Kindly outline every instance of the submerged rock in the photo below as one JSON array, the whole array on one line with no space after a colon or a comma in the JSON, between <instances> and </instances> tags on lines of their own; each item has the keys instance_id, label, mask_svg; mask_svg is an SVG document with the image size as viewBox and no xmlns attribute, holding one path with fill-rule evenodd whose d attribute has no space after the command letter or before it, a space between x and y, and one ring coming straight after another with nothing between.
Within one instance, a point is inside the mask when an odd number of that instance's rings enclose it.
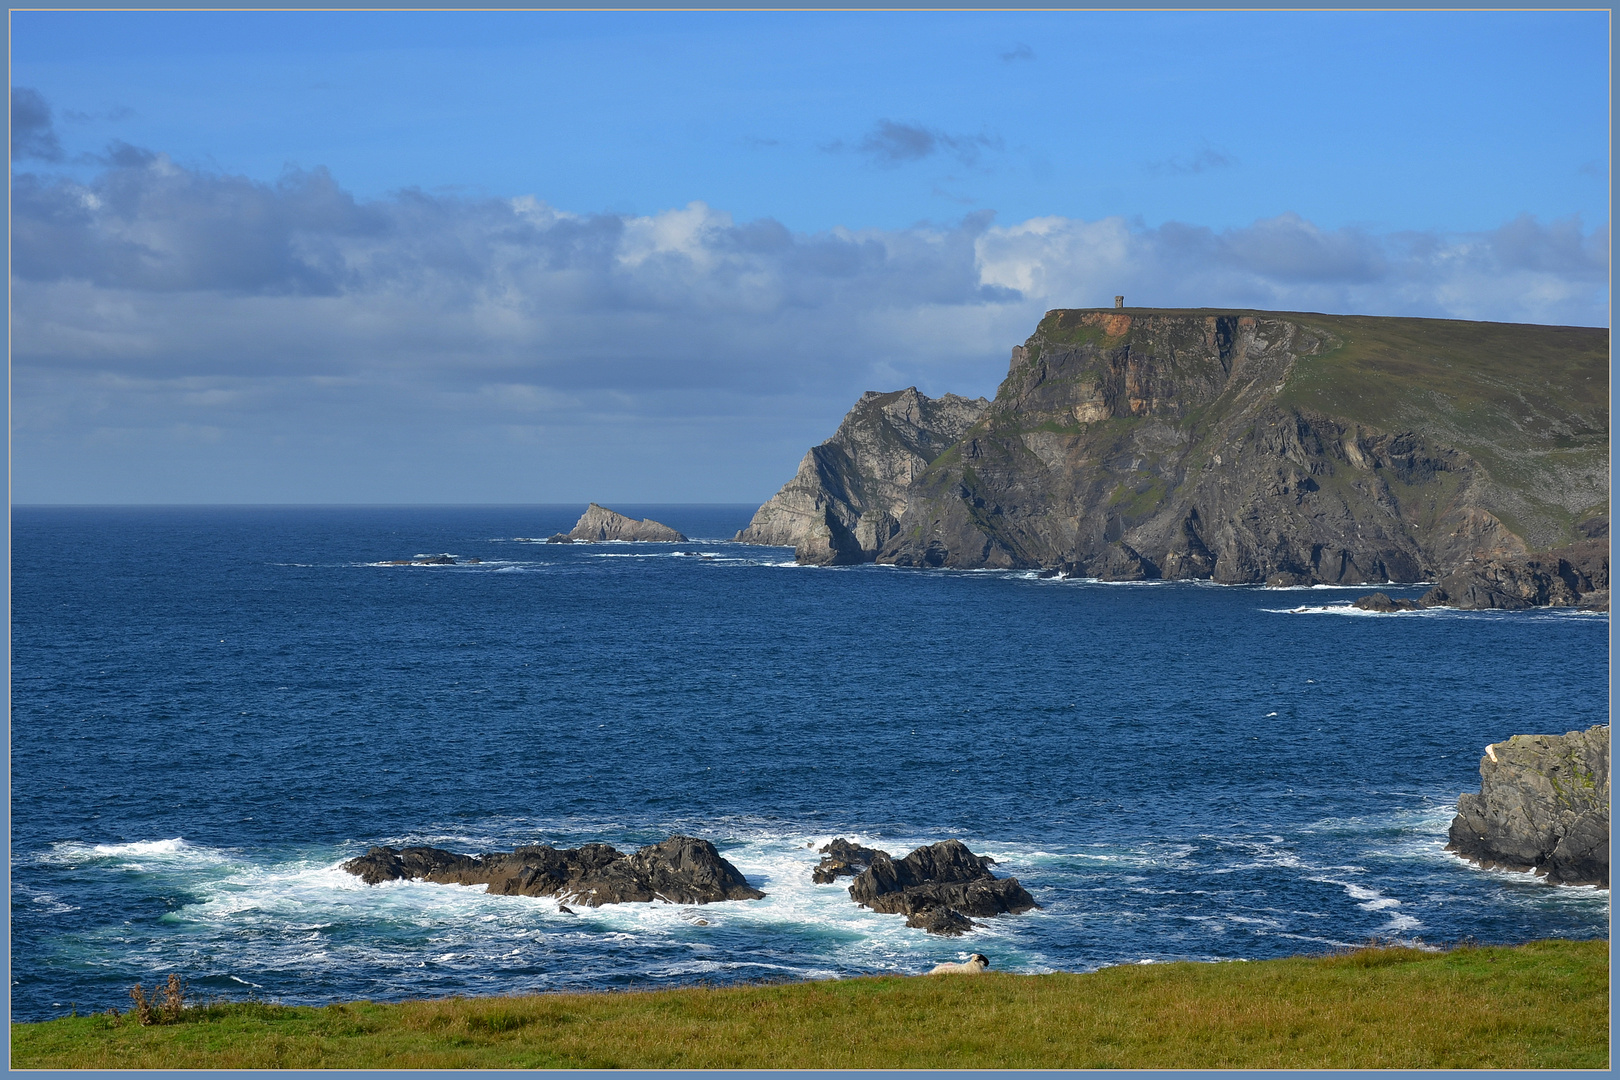
<instances>
[{"instance_id":1,"label":"submerged rock","mask_svg":"<svg viewBox=\"0 0 1620 1080\"><path fill-rule=\"evenodd\" d=\"M676 530L650 519L633 519L592 502L568 535L571 540L596 542L607 541L685 542L688 538Z\"/></svg>"},{"instance_id":2,"label":"submerged rock","mask_svg":"<svg viewBox=\"0 0 1620 1080\"><path fill-rule=\"evenodd\" d=\"M995 860L973 854L961 841L950 840L916 849L903 859L894 861L886 852L847 846L869 854L869 865L856 876L848 891L856 903L879 912L907 915L907 925L945 936L958 936L974 926L969 916L989 917L1005 913L1019 913L1039 906L1015 878L998 879L987 869Z\"/></svg>"},{"instance_id":3,"label":"submerged rock","mask_svg":"<svg viewBox=\"0 0 1620 1080\"><path fill-rule=\"evenodd\" d=\"M344 863L342 868L372 885L391 880L426 880L440 883L485 886L487 892L505 895L550 896L593 907L611 903L664 901L686 904L762 898L766 894L747 885L745 878L709 841L678 835L628 855L606 844L586 844L579 848L559 850L546 845L523 847L513 852L468 856L430 847L373 847L364 855Z\"/></svg>"},{"instance_id":4,"label":"submerged rock","mask_svg":"<svg viewBox=\"0 0 1620 1080\"><path fill-rule=\"evenodd\" d=\"M1488 746L1480 764L1481 792L1461 794L1446 848L1486 868L1531 871L1563 884L1609 885L1610 753L1609 726L1600 725L1562 735L1518 735Z\"/></svg>"}]
</instances>

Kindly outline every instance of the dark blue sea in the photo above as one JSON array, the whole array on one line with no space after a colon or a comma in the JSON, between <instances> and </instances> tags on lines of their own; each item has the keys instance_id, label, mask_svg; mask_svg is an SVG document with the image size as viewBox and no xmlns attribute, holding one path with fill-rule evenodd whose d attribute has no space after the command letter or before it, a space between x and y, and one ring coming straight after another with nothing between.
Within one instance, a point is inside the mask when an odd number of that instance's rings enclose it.
<instances>
[{"instance_id":1,"label":"dark blue sea","mask_svg":"<svg viewBox=\"0 0 1620 1080\"><path fill-rule=\"evenodd\" d=\"M1323 953L1376 940L1426 944L1607 937L1609 892L1470 867L1442 850L1458 793L1476 789L1482 747L1516 733L1568 731L1607 722L1608 617L1566 612L1361 614L1346 605L1364 591L1054 581L1023 573L795 567L790 550L729 543L753 506L621 506L694 536L690 544L547 545L533 540L570 527L582 506L481 508L15 509L13 517L12 1006L22 1021L128 1005L128 986L178 971L198 996L312 1002L910 973L975 950L1013 972L1086 971L1103 965ZM564 914L556 902L423 882L366 887L338 865L374 844L428 843L467 852L603 841L627 850L681 832L711 839L767 898L703 907L624 905ZM900 853L952 836L997 859L1043 906L952 941L854 906L842 885L813 885L814 849L837 835ZM483 560L474 566L387 566L386 561L442 553Z\"/></svg>"}]
</instances>

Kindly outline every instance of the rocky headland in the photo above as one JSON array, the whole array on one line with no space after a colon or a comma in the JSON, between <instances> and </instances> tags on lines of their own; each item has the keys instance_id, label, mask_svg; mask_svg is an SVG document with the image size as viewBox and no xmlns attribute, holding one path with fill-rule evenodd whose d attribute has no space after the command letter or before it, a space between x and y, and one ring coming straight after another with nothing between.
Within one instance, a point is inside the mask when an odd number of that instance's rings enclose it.
<instances>
[{"instance_id":1,"label":"rocky headland","mask_svg":"<svg viewBox=\"0 0 1620 1080\"><path fill-rule=\"evenodd\" d=\"M423 880L446 884L485 885L488 893L556 898L593 907L614 903L665 901L684 905L761 898L766 894L748 885L744 877L709 841L678 835L629 855L605 844L588 844L576 849L556 849L544 845L518 848L515 852L467 856L432 847L373 847L364 855L344 863L342 868L371 885L394 880Z\"/></svg>"},{"instance_id":2,"label":"rocky headland","mask_svg":"<svg viewBox=\"0 0 1620 1080\"><path fill-rule=\"evenodd\" d=\"M926 397L914 389L862 397L830 440L807 453L795 477L758 511L738 540L794 546L799 562L827 564L873 561L902 566L1031 569L1112 580L1176 578L1283 585L1438 581L1427 602L1465 607L1606 601L1608 496L1608 331L1604 329L1251 311L1084 309L1049 311L1029 339L1015 350L994 401Z\"/></svg>"},{"instance_id":3,"label":"rocky headland","mask_svg":"<svg viewBox=\"0 0 1620 1080\"><path fill-rule=\"evenodd\" d=\"M650 519L633 519L592 502L569 534L557 534L547 539L550 543L623 541L646 542L685 542L688 538L676 530Z\"/></svg>"},{"instance_id":4,"label":"rocky headland","mask_svg":"<svg viewBox=\"0 0 1620 1080\"><path fill-rule=\"evenodd\" d=\"M975 927L969 916L986 917L1030 910L1039 906L1015 878L997 878L988 870L995 860L974 854L960 841L950 840L918 848L899 861L879 849L864 848L839 838L820 849L825 858L811 874L817 883L827 883L849 874L855 878L848 891L855 903L879 912L906 915L906 925L944 936L958 936Z\"/></svg>"},{"instance_id":5,"label":"rocky headland","mask_svg":"<svg viewBox=\"0 0 1620 1080\"><path fill-rule=\"evenodd\" d=\"M839 565L869 562L898 534L899 524L907 510L914 482L985 413L991 402L948 394L939 399L928 398L913 387L890 393L867 392L854 406L831 438L806 452L795 477L757 511L748 527L736 535L738 542L795 547L796 560L806 564Z\"/></svg>"},{"instance_id":6,"label":"rocky headland","mask_svg":"<svg viewBox=\"0 0 1620 1080\"><path fill-rule=\"evenodd\" d=\"M1457 814L1450 827L1447 849L1484 867L1533 872L1556 883L1609 886L1610 778L1610 730L1605 724L1563 735L1518 735L1487 747L1480 763L1481 792L1460 795Z\"/></svg>"}]
</instances>

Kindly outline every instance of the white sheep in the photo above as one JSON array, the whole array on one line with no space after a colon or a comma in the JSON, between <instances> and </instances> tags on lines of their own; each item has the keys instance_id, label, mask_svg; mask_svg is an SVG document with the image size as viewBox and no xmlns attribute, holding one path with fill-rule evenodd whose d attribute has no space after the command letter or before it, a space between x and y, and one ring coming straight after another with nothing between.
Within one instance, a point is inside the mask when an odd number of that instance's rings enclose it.
<instances>
[{"instance_id":1,"label":"white sheep","mask_svg":"<svg viewBox=\"0 0 1620 1080\"><path fill-rule=\"evenodd\" d=\"M967 961L959 963L942 963L935 966L929 973L930 975L955 973L968 974L976 974L981 973L989 967L990 961L984 954L973 953Z\"/></svg>"}]
</instances>

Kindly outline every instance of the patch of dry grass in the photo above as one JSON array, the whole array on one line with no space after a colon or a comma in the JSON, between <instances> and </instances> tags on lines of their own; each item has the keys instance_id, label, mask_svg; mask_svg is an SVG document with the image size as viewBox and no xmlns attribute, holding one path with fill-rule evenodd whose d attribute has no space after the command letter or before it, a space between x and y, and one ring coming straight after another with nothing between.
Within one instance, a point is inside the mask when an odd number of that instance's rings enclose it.
<instances>
[{"instance_id":1,"label":"patch of dry grass","mask_svg":"<svg viewBox=\"0 0 1620 1080\"><path fill-rule=\"evenodd\" d=\"M331 1005L325 1008L239 1005L190 1009L178 1024L149 1027L94 1017L12 1025L12 1065L25 1068L510 1067L758 1068L1124 1067L1365 1068L1605 1068L1608 1063L1608 942L1557 942L1433 953L1407 949L1368 949L1340 956L1258 962L1117 967L1081 975L874 978L750 987Z\"/></svg>"}]
</instances>

